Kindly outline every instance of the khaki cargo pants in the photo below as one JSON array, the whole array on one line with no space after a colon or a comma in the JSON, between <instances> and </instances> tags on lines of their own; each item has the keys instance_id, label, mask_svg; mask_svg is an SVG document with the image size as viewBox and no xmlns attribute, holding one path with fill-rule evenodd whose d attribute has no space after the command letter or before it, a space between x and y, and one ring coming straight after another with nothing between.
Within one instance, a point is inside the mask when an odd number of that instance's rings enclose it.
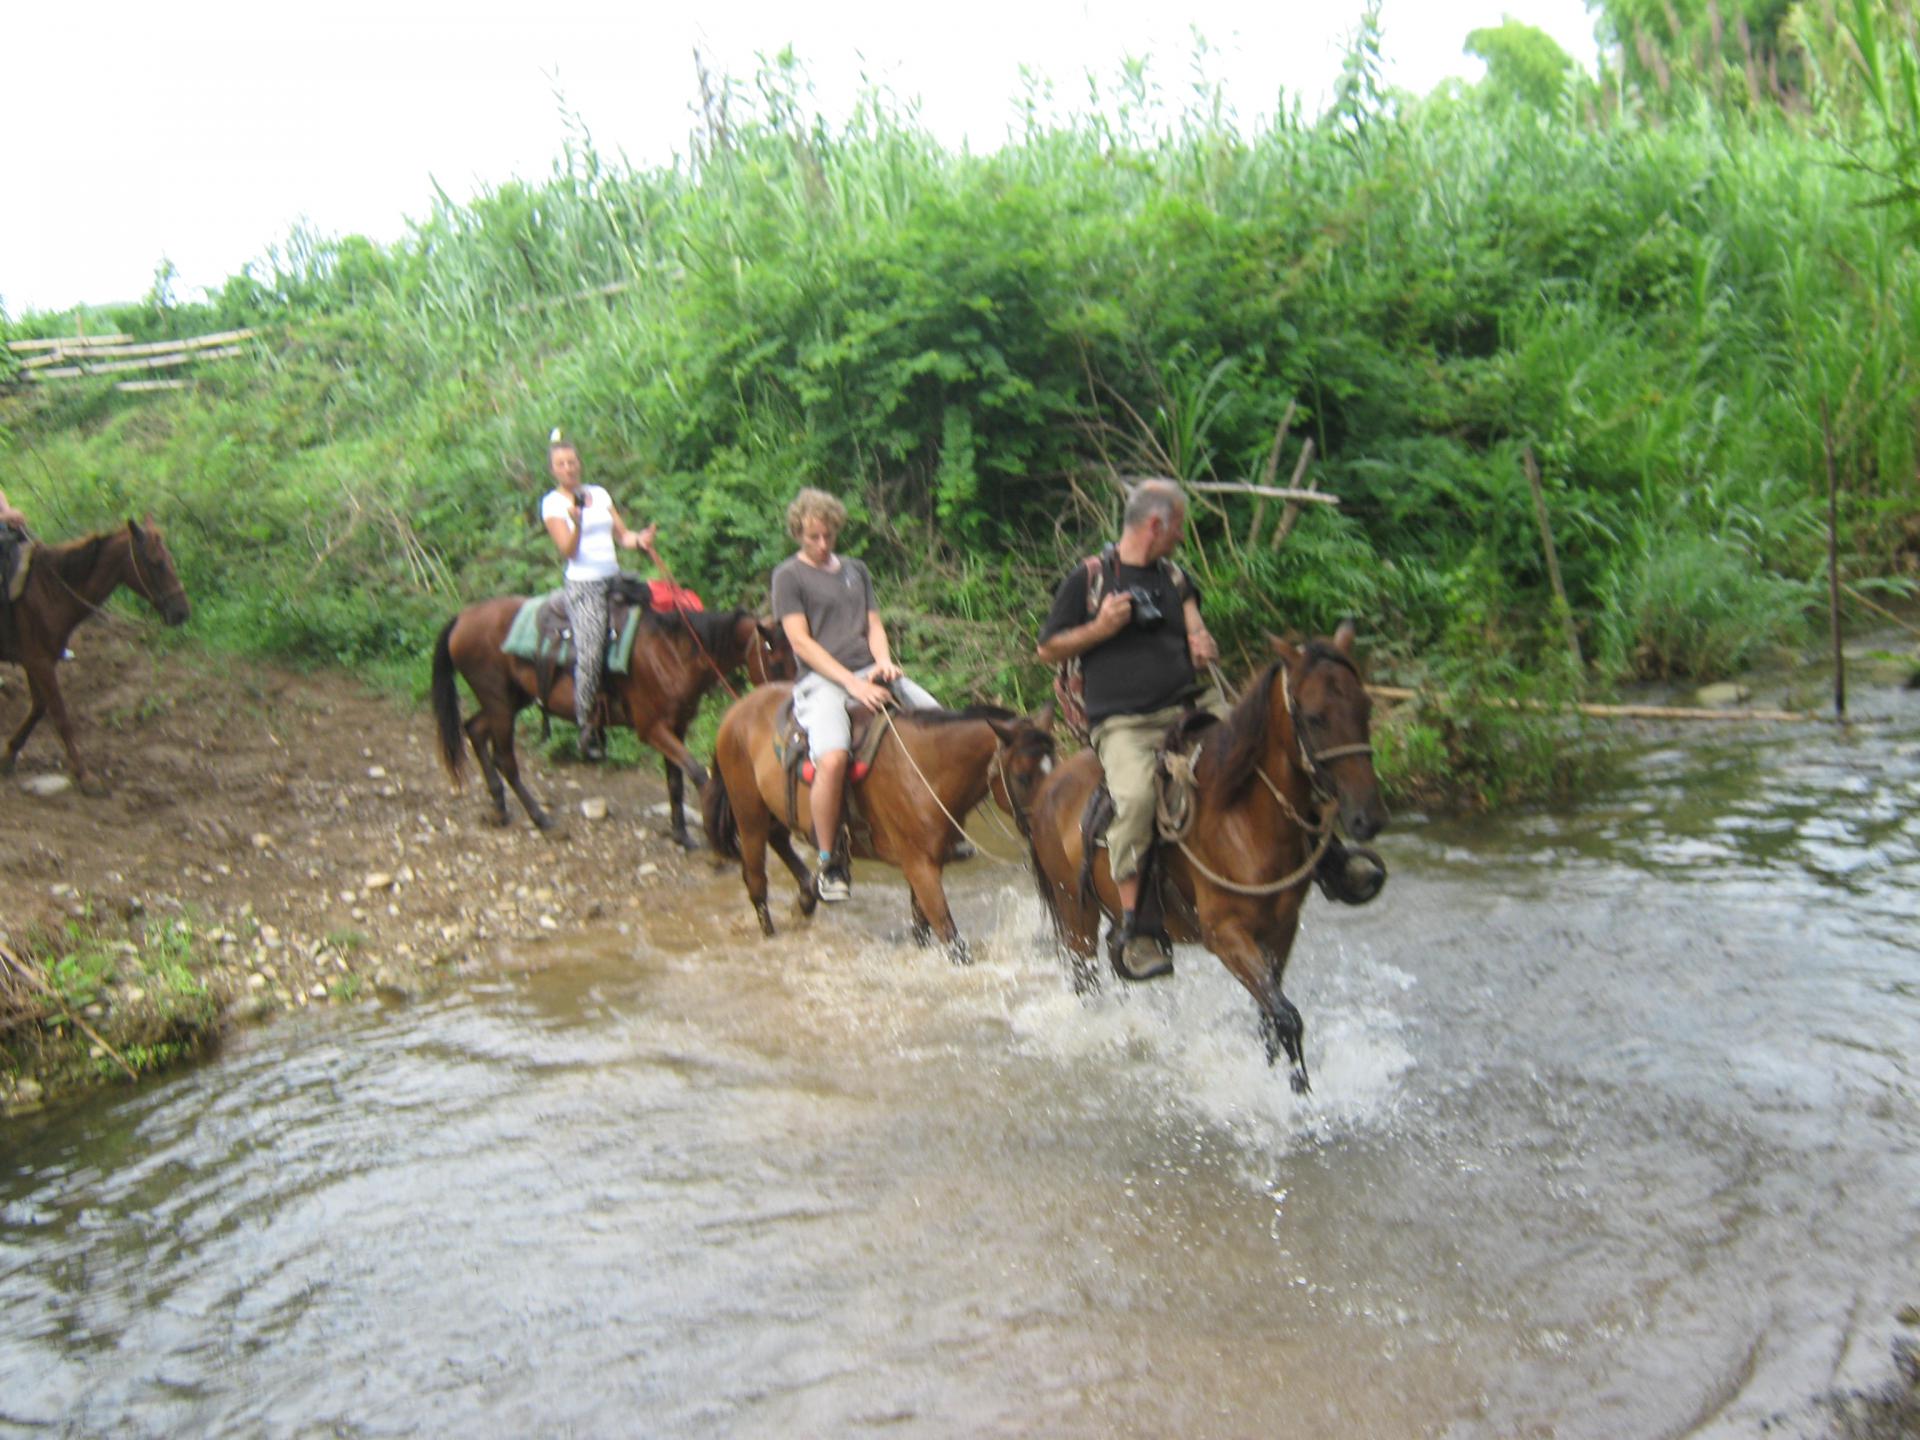
<instances>
[{"instance_id":1,"label":"khaki cargo pants","mask_svg":"<svg viewBox=\"0 0 1920 1440\"><path fill-rule=\"evenodd\" d=\"M1091 731L1091 741L1100 761L1116 810L1105 835L1114 880L1125 880L1138 872L1142 857L1153 838L1155 803L1155 750L1168 728L1189 708L1199 708L1224 718L1229 709L1216 687L1209 687L1194 701L1194 707L1177 705L1143 713L1113 716L1099 722Z\"/></svg>"}]
</instances>

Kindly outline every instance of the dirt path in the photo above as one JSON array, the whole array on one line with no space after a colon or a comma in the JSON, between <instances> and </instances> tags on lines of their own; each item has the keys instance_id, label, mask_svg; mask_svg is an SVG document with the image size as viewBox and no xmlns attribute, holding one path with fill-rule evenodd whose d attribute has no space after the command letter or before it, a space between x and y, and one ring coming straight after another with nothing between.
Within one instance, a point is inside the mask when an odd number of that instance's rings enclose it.
<instances>
[{"instance_id":1,"label":"dirt path","mask_svg":"<svg viewBox=\"0 0 1920 1440\"><path fill-rule=\"evenodd\" d=\"M43 722L0 787L0 946L44 954L72 919L136 935L156 918L181 917L193 938L195 963L216 1002L246 1015L359 997L380 988L414 993L445 968L492 960L512 942L586 920L612 924L707 857L686 858L666 834L665 787L649 750L646 769L547 763L529 717L520 737L523 774L560 823L553 834L536 833L515 805L509 829L495 829L477 772L456 796L441 766L426 706L404 705L368 691L337 672L301 674L184 647L160 651L148 629L115 619L80 630L60 676L89 762L109 788L105 797L30 793L29 784L64 775L64 754L51 722ZM25 675L0 667L0 740L25 714ZM124 985L89 1010L105 1034L115 1003L137 1004L136 986ZM36 1097L37 1084L15 1094L0 1071L0 1104ZM582 800L605 798L607 818L584 819Z\"/></svg>"}]
</instances>

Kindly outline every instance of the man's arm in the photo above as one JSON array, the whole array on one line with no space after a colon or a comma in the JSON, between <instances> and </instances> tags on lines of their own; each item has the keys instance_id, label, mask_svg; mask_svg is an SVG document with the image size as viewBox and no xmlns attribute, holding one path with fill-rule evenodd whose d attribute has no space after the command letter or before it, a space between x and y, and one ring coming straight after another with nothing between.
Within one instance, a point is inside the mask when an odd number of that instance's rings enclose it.
<instances>
[{"instance_id":1,"label":"man's arm","mask_svg":"<svg viewBox=\"0 0 1920 1440\"><path fill-rule=\"evenodd\" d=\"M876 609L869 609L867 619L867 634L868 646L877 664L872 678L882 684L900 677L903 672L893 661L890 652L890 646L881 615Z\"/></svg>"},{"instance_id":2,"label":"man's arm","mask_svg":"<svg viewBox=\"0 0 1920 1440\"><path fill-rule=\"evenodd\" d=\"M1206 628L1200 614L1197 600L1191 596L1184 600L1183 608L1190 656L1196 670L1218 661L1219 650L1216 642Z\"/></svg>"},{"instance_id":3,"label":"man's arm","mask_svg":"<svg viewBox=\"0 0 1920 1440\"><path fill-rule=\"evenodd\" d=\"M24 527L26 523L26 515L8 502L5 492L0 490L0 524L14 525Z\"/></svg>"},{"instance_id":4,"label":"man's arm","mask_svg":"<svg viewBox=\"0 0 1920 1440\"><path fill-rule=\"evenodd\" d=\"M1123 590L1106 593L1096 615L1084 624L1055 632L1040 642L1036 649L1036 658L1043 664L1056 665L1079 656L1118 634L1131 622L1132 600Z\"/></svg>"}]
</instances>

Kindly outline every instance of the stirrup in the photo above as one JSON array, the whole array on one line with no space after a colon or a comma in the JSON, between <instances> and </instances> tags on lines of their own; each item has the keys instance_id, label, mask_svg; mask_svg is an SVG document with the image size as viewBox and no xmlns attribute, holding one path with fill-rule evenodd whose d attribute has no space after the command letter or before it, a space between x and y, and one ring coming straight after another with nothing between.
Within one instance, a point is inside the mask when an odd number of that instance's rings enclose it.
<instances>
[{"instance_id":1,"label":"stirrup","mask_svg":"<svg viewBox=\"0 0 1920 1440\"><path fill-rule=\"evenodd\" d=\"M1174 966L1170 943L1165 935L1123 931L1117 923L1110 932L1108 940L1108 956L1112 969L1118 978L1135 983L1144 982L1173 974Z\"/></svg>"}]
</instances>

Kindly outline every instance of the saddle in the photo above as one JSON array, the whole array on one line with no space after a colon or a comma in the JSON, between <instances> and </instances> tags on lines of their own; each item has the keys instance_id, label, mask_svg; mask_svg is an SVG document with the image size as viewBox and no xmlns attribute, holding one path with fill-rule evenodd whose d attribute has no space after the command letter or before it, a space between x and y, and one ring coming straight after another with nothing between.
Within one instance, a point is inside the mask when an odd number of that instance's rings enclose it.
<instances>
[{"instance_id":1,"label":"saddle","mask_svg":"<svg viewBox=\"0 0 1920 1440\"><path fill-rule=\"evenodd\" d=\"M533 663L540 697L548 696L557 677L572 672L575 656L571 618L562 589L524 602L501 646L505 652ZM653 606L650 585L638 577L624 574L609 582L609 618L604 669L609 674L627 674L640 621Z\"/></svg>"},{"instance_id":2,"label":"saddle","mask_svg":"<svg viewBox=\"0 0 1920 1440\"><path fill-rule=\"evenodd\" d=\"M809 756L806 732L797 719L790 695L775 714L771 737L774 755L785 775L787 814L798 822L797 791L800 784L813 785L816 770ZM879 715L849 701L848 707L850 720L850 750L847 803L843 808L843 833L853 829L869 832L863 816L859 815L856 786L866 778L887 728ZM863 833L863 839L870 839L870 833Z\"/></svg>"}]
</instances>

